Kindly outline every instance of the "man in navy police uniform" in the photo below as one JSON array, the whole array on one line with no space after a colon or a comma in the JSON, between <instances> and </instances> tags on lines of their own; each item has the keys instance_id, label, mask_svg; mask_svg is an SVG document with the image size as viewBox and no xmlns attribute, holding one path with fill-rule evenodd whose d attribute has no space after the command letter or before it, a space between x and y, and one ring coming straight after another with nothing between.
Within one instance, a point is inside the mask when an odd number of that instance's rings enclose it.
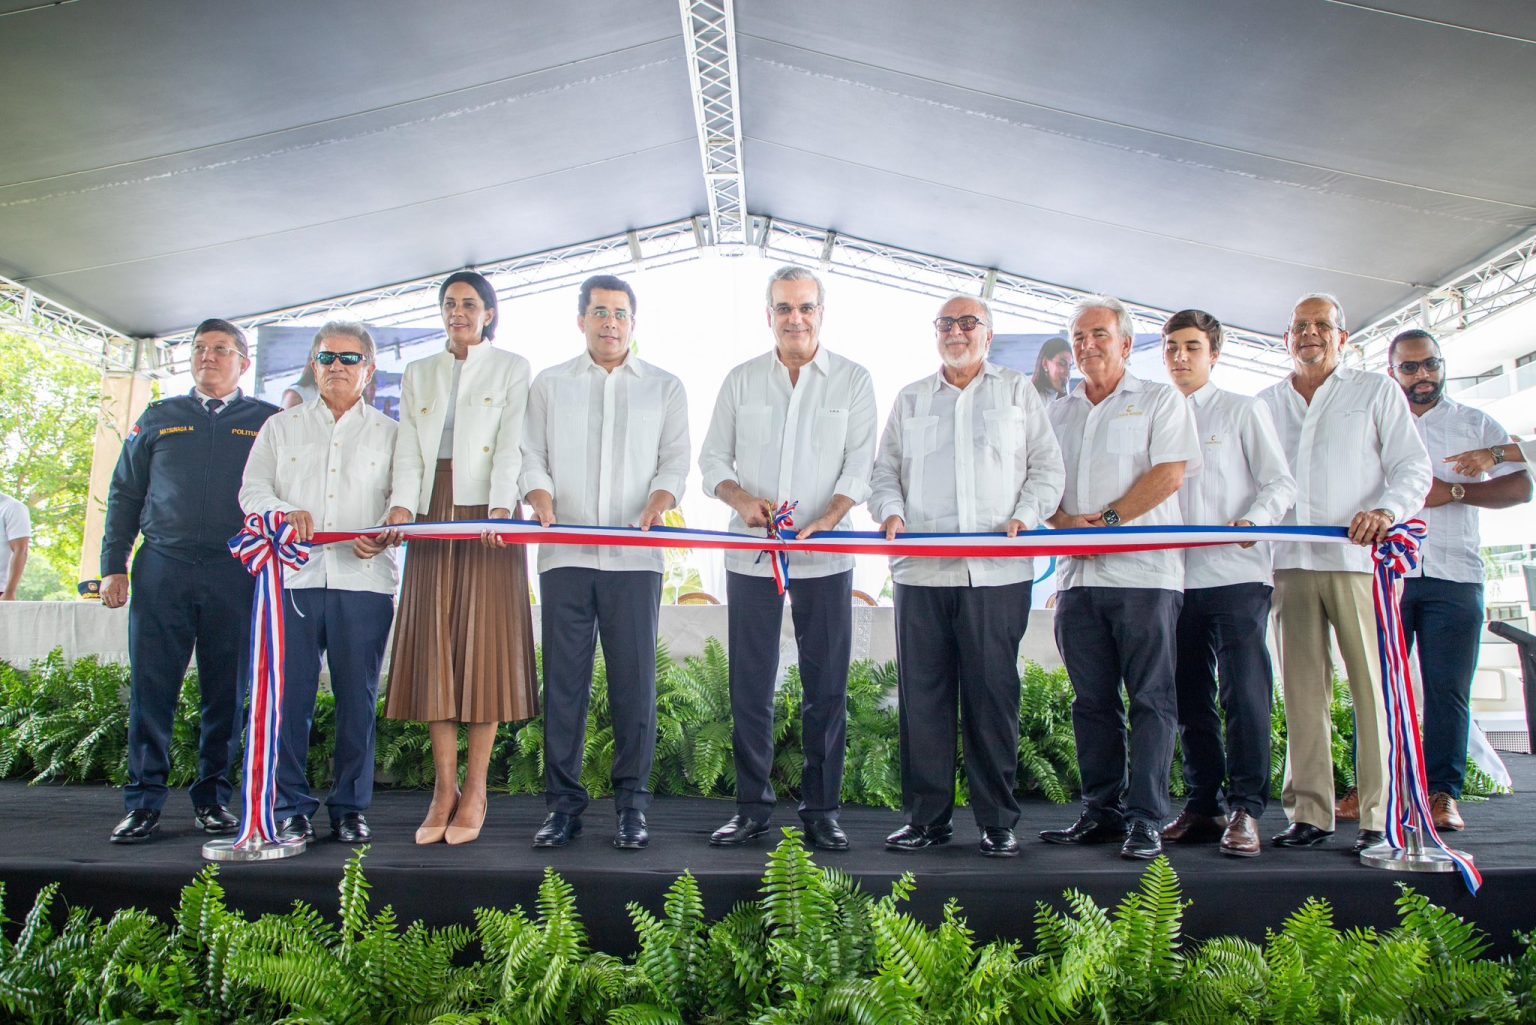
<instances>
[{"instance_id":1,"label":"man in navy police uniform","mask_svg":"<svg viewBox=\"0 0 1536 1025\"><path fill-rule=\"evenodd\" d=\"M261 427L279 407L241 394L237 382L250 365L247 341L238 326L210 318L193 332L193 392L149 404L125 443L110 486L101 559L103 604L114 609L127 603L130 578L136 595L128 613L131 680L125 817L110 833L112 843L138 843L151 838L167 796L173 719L185 674L195 647L201 696L198 771L190 792L197 828L211 835L226 835L236 831L239 821L227 810L233 792L228 773L237 749L254 581L226 547L244 521L237 498L247 457ZM129 573L128 560L138 534L145 537Z\"/></svg>"}]
</instances>

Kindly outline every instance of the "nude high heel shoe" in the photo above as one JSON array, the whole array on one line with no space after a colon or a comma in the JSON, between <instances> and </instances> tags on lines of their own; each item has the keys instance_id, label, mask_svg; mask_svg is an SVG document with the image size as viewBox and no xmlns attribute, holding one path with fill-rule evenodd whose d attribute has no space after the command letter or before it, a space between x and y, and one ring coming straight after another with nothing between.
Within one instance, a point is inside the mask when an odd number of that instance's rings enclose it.
<instances>
[{"instance_id":1,"label":"nude high heel shoe","mask_svg":"<svg viewBox=\"0 0 1536 1025\"><path fill-rule=\"evenodd\" d=\"M456 807L454 816L445 832L445 842L450 845L461 845L475 841L481 833L484 824L485 814L488 810L488 800L484 811L481 815L479 821L472 826L460 825L458 819L458 811Z\"/></svg>"},{"instance_id":2,"label":"nude high heel shoe","mask_svg":"<svg viewBox=\"0 0 1536 1025\"><path fill-rule=\"evenodd\" d=\"M424 824L415 831L415 843L419 845L435 844L444 841L448 828L446 824L439 826L429 826ZM456 793L454 805L450 810L447 819L451 822L454 814L456 813L459 795Z\"/></svg>"}]
</instances>

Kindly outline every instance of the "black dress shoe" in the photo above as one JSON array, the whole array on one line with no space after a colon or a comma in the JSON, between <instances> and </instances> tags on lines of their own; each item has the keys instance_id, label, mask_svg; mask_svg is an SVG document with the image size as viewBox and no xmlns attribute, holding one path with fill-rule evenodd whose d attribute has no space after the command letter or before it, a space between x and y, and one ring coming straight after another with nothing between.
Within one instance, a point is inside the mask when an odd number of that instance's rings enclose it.
<instances>
[{"instance_id":1,"label":"black dress shoe","mask_svg":"<svg viewBox=\"0 0 1536 1025\"><path fill-rule=\"evenodd\" d=\"M1016 857L1021 850L1012 829L997 827L984 827L981 832L979 851L983 856L994 857Z\"/></svg>"},{"instance_id":2,"label":"black dress shoe","mask_svg":"<svg viewBox=\"0 0 1536 1025\"><path fill-rule=\"evenodd\" d=\"M239 820L229 812L224 806L215 804L207 806L196 806L195 811L195 823L197 828L210 835L230 835L236 833L239 827Z\"/></svg>"},{"instance_id":3,"label":"black dress shoe","mask_svg":"<svg viewBox=\"0 0 1536 1025\"><path fill-rule=\"evenodd\" d=\"M636 809L623 809L618 812L617 827L613 840L613 846L618 849L631 850L644 849L648 844L648 834L644 813Z\"/></svg>"},{"instance_id":4,"label":"black dress shoe","mask_svg":"<svg viewBox=\"0 0 1536 1025\"><path fill-rule=\"evenodd\" d=\"M1121 858L1136 860L1150 860L1159 856L1163 851L1160 832L1153 824L1142 820L1137 820L1132 825L1120 851Z\"/></svg>"},{"instance_id":5,"label":"black dress shoe","mask_svg":"<svg viewBox=\"0 0 1536 1025\"><path fill-rule=\"evenodd\" d=\"M134 809L116 825L109 836L109 842L117 844L134 844L146 841L157 827L160 814L160 810L146 809Z\"/></svg>"},{"instance_id":6,"label":"black dress shoe","mask_svg":"<svg viewBox=\"0 0 1536 1025\"><path fill-rule=\"evenodd\" d=\"M1273 845L1280 847L1290 847L1295 848L1316 846L1332 836L1332 832L1304 822L1296 822L1291 824L1281 833L1272 838Z\"/></svg>"},{"instance_id":7,"label":"black dress shoe","mask_svg":"<svg viewBox=\"0 0 1536 1025\"><path fill-rule=\"evenodd\" d=\"M849 842L846 834L835 819L825 817L812 820L804 824L804 835L815 849L827 851L846 851L849 847Z\"/></svg>"},{"instance_id":8,"label":"black dress shoe","mask_svg":"<svg viewBox=\"0 0 1536 1025\"><path fill-rule=\"evenodd\" d=\"M298 814L282 820L279 830L279 837L287 839L302 839L308 843L316 841L316 834L311 821L307 815Z\"/></svg>"},{"instance_id":9,"label":"black dress shoe","mask_svg":"<svg viewBox=\"0 0 1536 1025\"><path fill-rule=\"evenodd\" d=\"M1372 847L1385 843L1387 839L1384 831L1363 829L1358 832L1357 838L1352 847L1352 852L1358 854Z\"/></svg>"},{"instance_id":10,"label":"black dress shoe","mask_svg":"<svg viewBox=\"0 0 1536 1025\"><path fill-rule=\"evenodd\" d=\"M742 813L737 813L724 825L712 833L708 842L714 846L741 846L766 832L768 828L768 820L756 820Z\"/></svg>"},{"instance_id":11,"label":"black dress shoe","mask_svg":"<svg viewBox=\"0 0 1536 1025\"><path fill-rule=\"evenodd\" d=\"M953 836L953 827L946 823L942 825L925 827L909 824L902 827L887 837L884 842L886 848L892 850L910 852L947 844Z\"/></svg>"},{"instance_id":12,"label":"black dress shoe","mask_svg":"<svg viewBox=\"0 0 1536 1025\"><path fill-rule=\"evenodd\" d=\"M1046 830L1039 833L1040 838L1048 843L1068 845L1078 845L1108 843L1120 843L1126 840L1127 834L1123 825L1115 826L1100 821L1085 813L1072 826L1062 830Z\"/></svg>"},{"instance_id":13,"label":"black dress shoe","mask_svg":"<svg viewBox=\"0 0 1536 1025\"><path fill-rule=\"evenodd\" d=\"M532 845L536 848L564 847L582 831L580 816L557 812L550 812L533 838Z\"/></svg>"},{"instance_id":14,"label":"black dress shoe","mask_svg":"<svg viewBox=\"0 0 1536 1025\"><path fill-rule=\"evenodd\" d=\"M340 818L332 823L331 832L333 839L346 844L368 843L371 839L371 831L362 812L345 812Z\"/></svg>"}]
</instances>

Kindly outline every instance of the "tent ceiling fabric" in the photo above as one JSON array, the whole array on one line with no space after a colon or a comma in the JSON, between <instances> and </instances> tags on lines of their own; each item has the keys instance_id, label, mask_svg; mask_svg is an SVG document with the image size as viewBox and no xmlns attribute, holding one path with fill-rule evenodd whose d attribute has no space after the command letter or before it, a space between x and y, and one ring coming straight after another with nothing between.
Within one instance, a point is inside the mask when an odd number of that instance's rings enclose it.
<instances>
[{"instance_id":1,"label":"tent ceiling fabric","mask_svg":"<svg viewBox=\"0 0 1536 1025\"><path fill-rule=\"evenodd\" d=\"M850 0L820 5L744 0L734 8L747 205L752 212L1164 308L1203 304L1234 325L1277 332L1292 297L1318 288L1338 293L1359 326L1535 228L1536 4L1407 0L1276 4L1258 0L931 3L927 0ZM707 213L679 11L673 0L607 0L509 5L492 0L223 3L177 0L122 5L88 0L35 10L24 0L0 0L0 85L7 99L0 173L0 272L131 334L170 334L209 314L248 315Z\"/></svg>"}]
</instances>

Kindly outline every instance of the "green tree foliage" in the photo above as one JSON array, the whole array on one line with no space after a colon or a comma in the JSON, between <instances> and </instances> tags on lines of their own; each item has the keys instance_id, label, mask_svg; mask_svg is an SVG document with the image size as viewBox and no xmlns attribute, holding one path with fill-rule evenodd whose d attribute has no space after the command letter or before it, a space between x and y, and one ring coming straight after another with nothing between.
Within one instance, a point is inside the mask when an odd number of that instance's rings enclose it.
<instances>
[{"instance_id":1,"label":"green tree foliage","mask_svg":"<svg viewBox=\"0 0 1536 1025\"><path fill-rule=\"evenodd\" d=\"M48 351L41 344L19 335L0 333L0 367L6 368L0 383L0 490L22 501L31 512L33 529L31 555L19 596L26 599L73 599L80 558L101 382L100 372L67 355Z\"/></svg>"}]
</instances>

